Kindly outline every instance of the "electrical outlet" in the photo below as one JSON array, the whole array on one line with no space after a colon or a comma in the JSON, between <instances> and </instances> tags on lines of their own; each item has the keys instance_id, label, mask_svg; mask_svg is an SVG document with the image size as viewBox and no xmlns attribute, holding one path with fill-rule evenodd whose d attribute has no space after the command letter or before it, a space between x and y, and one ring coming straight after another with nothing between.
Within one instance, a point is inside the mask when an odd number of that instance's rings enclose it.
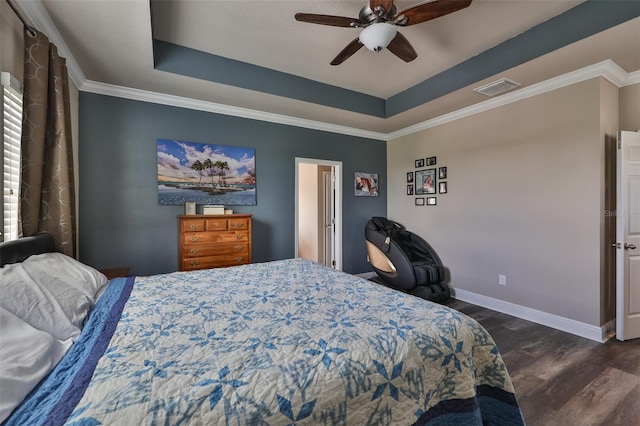
<instances>
[{"instance_id":1,"label":"electrical outlet","mask_svg":"<svg viewBox=\"0 0 640 426\"><path fill-rule=\"evenodd\" d=\"M506 275L500 274L498 276L498 284L504 286L506 286Z\"/></svg>"}]
</instances>

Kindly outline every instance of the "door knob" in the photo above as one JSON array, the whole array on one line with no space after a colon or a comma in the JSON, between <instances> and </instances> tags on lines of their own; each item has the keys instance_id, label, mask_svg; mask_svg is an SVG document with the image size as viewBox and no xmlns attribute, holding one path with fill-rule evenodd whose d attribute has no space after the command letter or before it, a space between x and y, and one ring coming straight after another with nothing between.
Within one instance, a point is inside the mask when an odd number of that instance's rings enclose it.
<instances>
[{"instance_id":1,"label":"door knob","mask_svg":"<svg viewBox=\"0 0 640 426\"><path fill-rule=\"evenodd\" d=\"M625 249L629 249L634 250L636 249L636 245L634 244L630 244L625 242L624 247Z\"/></svg>"}]
</instances>

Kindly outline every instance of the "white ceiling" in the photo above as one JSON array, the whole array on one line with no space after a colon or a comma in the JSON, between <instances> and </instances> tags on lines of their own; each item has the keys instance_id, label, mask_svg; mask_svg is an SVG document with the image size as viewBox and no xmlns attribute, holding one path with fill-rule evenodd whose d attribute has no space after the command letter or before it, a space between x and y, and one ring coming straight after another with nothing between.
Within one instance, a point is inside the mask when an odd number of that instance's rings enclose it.
<instances>
[{"instance_id":1,"label":"white ceiling","mask_svg":"<svg viewBox=\"0 0 640 426\"><path fill-rule=\"evenodd\" d=\"M298 22L293 18L296 11L354 17L367 0L154 0L153 5L147 0L42 0L42 4L88 81L132 88L355 128L374 132L389 133L488 99L472 91L473 87L503 77L511 78L527 86L610 58L629 73L640 69L640 18L636 18L436 99L388 118L380 118L322 105L174 74L154 69L152 38L156 39L386 99L438 74L578 5L582 1L566 0L474 0L470 7L434 20L398 29L413 45L418 54L416 61L405 63L386 50L376 54L363 48L341 65L332 67L329 63L358 33L357 29L332 27ZM31 17L32 0L23 0L16 3ZM416 2L408 0L395 0L400 11Z\"/></svg>"}]
</instances>

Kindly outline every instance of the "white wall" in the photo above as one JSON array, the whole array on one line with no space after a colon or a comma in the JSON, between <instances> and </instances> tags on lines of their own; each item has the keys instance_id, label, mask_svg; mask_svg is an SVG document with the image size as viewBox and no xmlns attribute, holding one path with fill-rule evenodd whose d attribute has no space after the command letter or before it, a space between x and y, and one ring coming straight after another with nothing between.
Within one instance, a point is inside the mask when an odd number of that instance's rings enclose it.
<instances>
[{"instance_id":1,"label":"white wall","mask_svg":"<svg viewBox=\"0 0 640 426\"><path fill-rule=\"evenodd\" d=\"M604 170L604 144L601 127L601 97L612 91L601 90L602 80L598 78L573 85L393 140L388 143L388 172L389 180L388 215L422 236L433 245L451 272L451 286L457 288L596 326L601 326L601 240ZM438 206L414 207L414 196L406 196L406 172L414 170L414 159L437 156L437 166L448 166L448 194L438 195ZM498 274L507 275L507 286L498 286Z\"/></svg>"},{"instance_id":2,"label":"white wall","mask_svg":"<svg viewBox=\"0 0 640 426\"><path fill-rule=\"evenodd\" d=\"M636 84L620 88L620 130L628 130L632 131L636 130L640 130L640 84Z\"/></svg>"}]
</instances>

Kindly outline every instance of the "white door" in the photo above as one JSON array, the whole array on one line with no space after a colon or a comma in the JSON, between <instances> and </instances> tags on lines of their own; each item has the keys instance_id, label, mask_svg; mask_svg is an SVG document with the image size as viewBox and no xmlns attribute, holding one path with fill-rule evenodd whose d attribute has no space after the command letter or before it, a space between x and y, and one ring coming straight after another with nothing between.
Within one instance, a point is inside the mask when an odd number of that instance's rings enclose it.
<instances>
[{"instance_id":1,"label":"white door","mask_svg":"<svg viewBox=\"0 0 640 426\"><path fill-rule=\"evenodd\" d=\"M335 260L335 174L332 167L331 171L323 171L323 206L324 250L324 254L323 258L325 266L335 268L336 263Z\"/></svg>"},{"instance_id":2,"label":"white door","mask_svg":"<svg viewBox=\"0 0 640 426\"><path fill-rule=\"evenodd\" d=\"M618 340L624 340L640 338L640 132L631 132L625 131L618 134L617 168L616 245L617 302L616 325L616 336Z\"/></svg>"}]
</instances>

